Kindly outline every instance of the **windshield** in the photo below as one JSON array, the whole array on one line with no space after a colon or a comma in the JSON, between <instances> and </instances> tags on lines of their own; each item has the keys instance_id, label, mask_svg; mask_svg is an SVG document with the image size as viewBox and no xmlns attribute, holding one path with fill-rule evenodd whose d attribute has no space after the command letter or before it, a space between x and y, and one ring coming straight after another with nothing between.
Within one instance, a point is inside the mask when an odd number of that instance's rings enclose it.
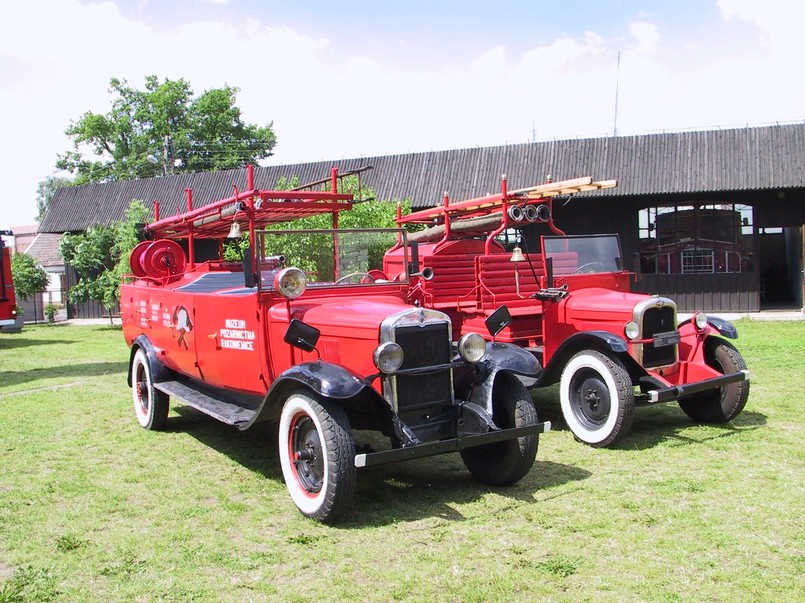
<instances>
[{"instance_id":1,"label":"windshield","mask_svg":"<svg viewBox=\"0 0 805 603\"><path fill-rule=\"evenodd\" d=\"M553 257L553 274L558 275L616 272L621 271L623 266L618 235L602 235L553 237L542 237L543 253L545 258Z\"/></svg>"},{"instance_id":2,"label":"windshield","mask_svg":"<svg viewBox=\"0 0 805 603\"><path fill-rule=\"evenodd\" d=\"M344 285L357 285L368 286L391 282L408 282L406 272L390 275L383 273L383 261L385 252L401 241L405 246L405 231L398 229L361 229L357 230L293 230L259 231L258 236L258 250L257 257L260 289L274 290L274 275L283 268L293 266L304 271L309 286ZM407 250L403 246L405 256L407 265Z\"/></svg>"}]
</instances>

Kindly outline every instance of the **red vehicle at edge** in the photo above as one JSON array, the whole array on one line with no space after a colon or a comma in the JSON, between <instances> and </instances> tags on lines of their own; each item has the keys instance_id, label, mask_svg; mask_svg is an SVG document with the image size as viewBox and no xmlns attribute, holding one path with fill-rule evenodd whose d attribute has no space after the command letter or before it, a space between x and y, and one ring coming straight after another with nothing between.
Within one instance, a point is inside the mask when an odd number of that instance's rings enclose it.
<instances>
[{"instance_id":1,"label":"red vehicle at edge","mask_svg":"<svg viewBox=\"0 0 805 603\"><path fill-rule=\"evenodd\" d=\"M0 327L14 325L17 317L17 306L11 270L11 250L5 246L2 237L4 235L9 236L13 233L9 231L0 231Z\"/></svg>"},{"instance_id":2,"label":"red vehicle at edge","mask_svg":"<svg viewBox=\"0 0 805 603\"><path fill-rule=\"evenodd\" d=\"M473 477L496 486L514 483L527 474L535 459L539 434L551 426L538 421L532 399L517 376L538 378L539 367L533 356L515 345L487 341L473 333L454 338L451 319L441 311L417 307L408 302L409 282L418 269L409 262L407 234L403 229L338 230L338 213L351 207L352 196L338 193L338 174L333 169L328 192L260 190L254 187L252 169L248 169L246 191L195 210L188 188L185 213L160 220L158 205L154 222L144 228L151 240L141 242L130 254L132 276L120 286L124 338L131 348L129 378L137 420L146 430L165 427L170 396L242 431L266 420L279 423L278 449L282 470L291 498L304 515L322 521L334 521L348 509L353 498L357 467L458 451ZM323 212L333 216L333 229L309 231L272 229L275 225ZM223 240L229 236L239 238L241 229L248 232L249 244L242 263L222 261ZM354 429L378 431L389 439L388 449L355 451ZM403 260L392 274L382 272L383 254L392 246Z\"/></svg>"},{"instance_id":3,"label":"red vehicle at edge","mask_svg":"<svg viewBox=\"0 0 805 603\"><path fill-rule=\"evenodd\" d=\"M568 236L553 223L553 197L615 186L615 181L593 182L591 178L581 178L508 191L504 175L500 193L452 204L446 195L442 206L398 217L398 224L428 224L430 228L409 235L426 277L414 278L408 298L415 304L447 313L452 319L455 334L484 333L484 321L504 304L508 309L507 326L496 338L529 349L544 368L534 385L544 386L559 382L561 407L566 423L576 438L594 447L610 446L629 432L636 405L677 400L684 412L698 422L722 423L731 420L743 410L749 393L749 374L739 351L724 338L738 338L735 326L724 320L699 313L678 325L676 305L670 298L632 293L630 289L634 274L625 270L618 235ZM541 237L539 253L523 253L524 240L509 253L497 238L508 229L515 229L540 221L551 233ZM384 269L392 272L403 262L398 250L388 252Z\"/></svg>"}]
</instances>

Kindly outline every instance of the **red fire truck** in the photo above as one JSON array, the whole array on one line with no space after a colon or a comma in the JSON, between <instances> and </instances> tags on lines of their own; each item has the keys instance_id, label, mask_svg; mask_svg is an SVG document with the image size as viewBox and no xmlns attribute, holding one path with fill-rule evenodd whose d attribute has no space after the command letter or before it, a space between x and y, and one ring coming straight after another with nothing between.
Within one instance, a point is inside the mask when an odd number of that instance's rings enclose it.
<instances>
[{"instance_id":1,"label":"red fire truck","mask_svg":"<svg viewBox=\"0 0 805 603\"><path fill-rule=\"evenodd\" d=\"M507 325L495 338L530 350L544 368L534 385L545 386L559 382L561 407L566 423L576 438L596 448L614 444L629 431L636 406L677 400L684 412L698 422L719 423L730 421L742 411L749 393L748 371L740 353L728 340L738 336L732 323L700 312L677 325L677 307L672 299L629 292L635 275L625 269L617 234L581 236L566 235L553 221L554 197L615 186L615 181L595 182L590 178L551 182L509 192L505 175L499 193L454 204L446 194L440 206L397 218L400 225L421 224L429 227L410 235L417 275L413 278L407 299L415 305L444 312L451 317L453 332L462 337L471 333L485 334L484 323L491 318ZM392 274L407 262L396 248L387 253L383 270ZM545 232L529 250L520 228L541 223ZM518 245L509 250L503 242L512 234ZM508 310L500 319L501 305Z\"/></svg>"},{"instance_id":2,"label":"red fire truck","mask_svg":"<svg viewBox=\"0 0 805 603\"><path fill-rule=\"evenodd\" d=\"M3 235L8 236L13 234L9 231L0 231L0 327L14 325L17 317L17 308L11 269L11 250L5 244L2 238Z\"/></svg>"},{"instance_id":3,"label":"red fire truck","mask_svg":"<svg viewBox=\"0 0 805 603\"><path fill-rule=\"evenodd\" d=\"M124 337L131 348L129 378L136 417L145 429L162 429L167 423L169 398L195 408L242 431L267 420L279 423L278 449L282 471L290 496L303 515L325 522L337 519L351 506L358 467L458 451L471 474L483 482L503 486L520 480L534 463L539 434L551 426L538 421L533 402L519 378L538 378L540 369L534 356L520 347L468 333L458 336L447 313L409 303L409 290L416 271L405 229L338 229L338 214L352 207L352 196L338 192L339 174L334 170L323 192L309 186L283 191L257 189L249 168L245 191L196 209L188 188L183 212L163 219L159 215L144 229L148 237L129 256L132 274L120 288ZM333 228L323 230L280 230L282 224L319 213L332 215ZM225 261L225 239L241 240L241 230L249 236L242 262ZM356 450L354 430L370 430L386 436ZM384 253L391 247L401 260L391 273L382 270Z\"/></svg>"}]
</instances>

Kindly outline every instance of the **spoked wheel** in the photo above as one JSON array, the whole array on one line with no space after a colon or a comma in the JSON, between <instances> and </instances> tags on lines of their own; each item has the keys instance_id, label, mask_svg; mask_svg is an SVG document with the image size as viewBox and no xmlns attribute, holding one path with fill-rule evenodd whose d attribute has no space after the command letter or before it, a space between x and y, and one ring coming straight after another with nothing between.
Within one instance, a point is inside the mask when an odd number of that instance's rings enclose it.
<instances>
[{"instance_id":1,"label":"spoked wheel","mask_svg":"<svg viewBox=\"0 0 805 603\"><path fill-rule=\"evenodd\" d=\"M678 401L681 408L693 420L704 423L727 423L742 412L748 398L750 385L749 380L726 385L714 390L699 393ZM705 342L704 358L707 365L723 374L737 372L748 368L741 354L731 343L718 337L709 337Z\"/></svg>"},{"instance_id":2,"label":"spoked wheel","mask_svg":"<svg viewBox=\"0 0 805 603\"><path fill-rule=\"evenodd\" d=\"M292 394L286 401L281 414L279 429L279 453L283 476L292 499L300 511L308 517L324 522L332 522L339 518L351 505L355 487L354 444L346 415L340 405L310 392L299 392Z\"/></svg>"},{"instance_id":3,"label":"spoked wheel","mask_svg":"<svg viewBox=\"0 0 805 603\"><path fill-rule=\"evenodd\" d=\"M154 388L151 370L146 353L142 349L138 349L132 361L131 372L132 394L135 413L140 425L146 429L153 430L159 430L165 428L169 407L169 396L163 392Z\"/></svg>"},{"instance_id":4,"label":"spoked wheel","mask_svg":"<svg viewBox=\"0 0 805 603\"><path fill-rule=\"evenodd\" d=\"M564 418L574 436L579 440L593 447L604 447L615 443L629 431L633 420L635 401L631 378L620 360L597 351L589 350L578 353L572 357L562 372L560 387L561 406Z\"/></svg>"},{"instance_id":5,"label":"spoked wheel","mask_svg":"<svg viewBox=\"0 0 805 603\"><path fill-rule=\"evenodd\" d=\"M518 438L465 449L459 453L466 467L475 478L482 482L497 486L504 486L514 484L526 475L534 463L538 446L538 433ZM496 386L493 392L494 422L500 428L524 427L538 423L537 411L526 388L518 381L511 380L504 386Z\"/></svg>"}]
</instances>

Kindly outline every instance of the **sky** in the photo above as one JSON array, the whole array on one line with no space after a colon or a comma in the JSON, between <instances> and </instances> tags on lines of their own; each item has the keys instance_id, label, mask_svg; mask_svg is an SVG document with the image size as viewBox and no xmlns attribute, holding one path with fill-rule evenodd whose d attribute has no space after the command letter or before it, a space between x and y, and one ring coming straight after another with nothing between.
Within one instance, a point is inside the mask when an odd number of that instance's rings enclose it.
<instances>
[{"instance_id":1,"label":"sky","mask_svg":"<svg viewBox=\"0 0 805 603\"><path fill-rule=\"evenodd\" d=\"M111 108L110 79L119 78L142 90L145 76L188 80L196 94L225 85L239 87L237 102L247 123L273 124L279 142L268 162L278 164L340 159L563 139L805 122L805 79L803 75L805 3L788 0L344 0L0 0L0 167L5 192L0 207L0 230L35 222L37 184L47 177L62 174L55 167L58 156L73 148L64 130L86 112L105 113Z\"/></svg>"}]
</instances>

